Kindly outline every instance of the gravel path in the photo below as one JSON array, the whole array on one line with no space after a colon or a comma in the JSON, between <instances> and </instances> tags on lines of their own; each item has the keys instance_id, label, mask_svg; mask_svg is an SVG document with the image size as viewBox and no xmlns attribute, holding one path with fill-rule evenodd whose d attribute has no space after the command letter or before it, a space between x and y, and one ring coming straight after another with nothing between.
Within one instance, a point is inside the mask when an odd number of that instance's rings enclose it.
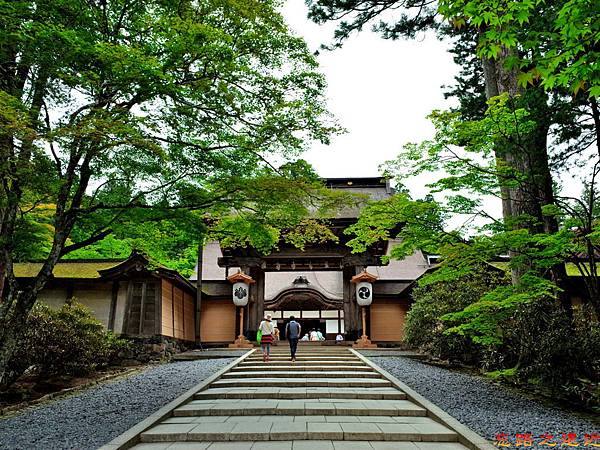
<instances>
[{"instance_id":1,"label":"gravel path","mask_svg":"<svg viewBox=\"0 0 600 450\"><path fill-rule=\"evenodd\" d=\"M579 447L592 448L583 446L585 434L600 433L600 426L566 411L520 395L511 390L493 384L482 378L429 365L403 357L368 357L374 362L383 368L460 421L481 435L494 442L497 433L506 433L514 448L516 441L516 434L533 433L534 445L527 448L551 448L541 444L542 440L540 436L546 433L554 435L553 442L557 442L556 448L566 448L561 446L563 433L576 433Z\"/></svg>"},{"instance_id":2,"label":"gravel path","mask_svg":"<svg viewBox=\"0 0 600 450\"><path fill-rule=\"evenodd\" d=\"M232 361L228 358L173 363L152 367L141 373L88 389L75 396L57 400L25 411L20 415L5 419L0 418L0 449L38 450L69 449L95 449L111 440L161 407Z\"/></svg>"}]
</instances>

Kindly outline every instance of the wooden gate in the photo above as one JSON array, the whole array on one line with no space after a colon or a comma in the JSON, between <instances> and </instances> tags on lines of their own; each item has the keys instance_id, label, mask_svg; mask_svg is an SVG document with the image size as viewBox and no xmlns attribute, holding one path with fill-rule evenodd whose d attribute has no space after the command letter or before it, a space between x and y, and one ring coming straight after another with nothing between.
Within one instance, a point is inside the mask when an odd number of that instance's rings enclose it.
<instances>
[{"instance_id":1,"label":"wooden gate","mask_svg":"<svg viewBox=\"0 0 600 450\"><path fill-rule=\"evenodd\" d=\"M201 341L205 343L214 342L232 342L235 340L236 308L230 299L224 300L204 300L201 304Z\"/></svg>"},{"instance_id":2,"label":"wooden gate","mask_svg":"<svg viewBox=\"0 0 600 450\"><path fill-rule=\"evenodd\" d=\"M372 341L379 341L398 342L403 340L404 334L404 324L406 315L408 308L408 300L404 299L375 299L370 307L370 337Z\"/></svg>"}]
</instances>

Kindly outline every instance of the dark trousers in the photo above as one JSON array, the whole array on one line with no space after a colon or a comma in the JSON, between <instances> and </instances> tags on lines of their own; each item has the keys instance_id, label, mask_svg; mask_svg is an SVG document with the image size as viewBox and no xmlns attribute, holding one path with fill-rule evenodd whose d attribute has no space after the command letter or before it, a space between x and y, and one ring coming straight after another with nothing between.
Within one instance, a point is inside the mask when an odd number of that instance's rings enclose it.
<instances>
[{"instance_id":1,"label":"dark trousers","mask_svg":"<svg viewBox=\"0 0 600 450\"><path fill-rule=\"evenodd\" d=\"M289 342L291 355L291 358L295 358L297 349L298 341L300 339L296 338L289 338Z\"/></svg>"}]
</instances>

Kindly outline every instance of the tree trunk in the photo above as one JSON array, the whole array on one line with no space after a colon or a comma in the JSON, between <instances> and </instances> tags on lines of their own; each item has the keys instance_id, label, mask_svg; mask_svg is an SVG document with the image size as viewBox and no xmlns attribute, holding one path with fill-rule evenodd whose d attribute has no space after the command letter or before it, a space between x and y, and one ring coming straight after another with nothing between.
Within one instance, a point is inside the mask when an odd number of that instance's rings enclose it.
<instances>
[{"instance_id":1,"label":"tree trunk","mask_svg":"<svg viewBox=\"0 0 600 450\"><path fill-rule=\"evenodd\" d=\"M539 88L521 89L518 84L518 71L506 69L505 60L512 55L510 50L504 50L497 60L482 59L487 99L503 94L507 94L516 107L523 107L529 112L536 125L535 129L527 135L518 137L516 142L513 136L496 146L496 158L498 166L505 164L524 178L516 187L507 185L505 180L500 180L504 221L511 229L524 228L533 234L542 233L554 233L559 229L556 217L543 215L543 206L555 203L552 178L548 162L547 143L551 112L548 107L546 94ZM549 276L559 287L563 287L566 280L566 270L564 264L559 264L551 268ZM512 284L517 285L528 267L514 267L511 272ZM558 294L562 307L570 314L572 309L570 299L565 291ZM515 251L510 251L510 257L515 256Z\"/></svg>"},{"instance_id":2,"label":"tree trunk","mask_svg":"<svg viewBox=\"0 0 600 450\"><path fill-rule=\"evenodd\" d=\"M32 290L28 289L24 291L13 291L9 288L6 296L11 298L13 306L9 312L8 316L2 322L2 328L0 332L0 360L0 391L4 390L8 387L22 375L22 370L26 367L21 367L14 359L14 355L20 343L19 339L23 334L25 328L28 315L35 302L35 297Z\"/></svg>"}]
</instances>

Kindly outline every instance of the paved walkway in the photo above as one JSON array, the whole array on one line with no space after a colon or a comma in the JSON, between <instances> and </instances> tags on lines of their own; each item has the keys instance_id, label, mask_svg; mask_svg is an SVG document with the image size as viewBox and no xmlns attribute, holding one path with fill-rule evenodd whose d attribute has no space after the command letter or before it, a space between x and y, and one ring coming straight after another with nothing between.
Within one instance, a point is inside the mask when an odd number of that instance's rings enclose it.
<instances>
[{"instance_id":1,"label":"paved walkway","mask_svg":"<svg viewBox=\"0 0 600 450\"><path fill-rule=\"evenodd\" d=\"M230 449L297 449L442 450L465 450L456 432L429 417L426 409L413 402L389 380L364 362L347 348L333 347L316 347L304 349L294 364L290 362L286 346L275 347L271 362L263 364L260 352L256 352L196 394L192 400L174 409L170 416L141 434L141 443L133 447L137 450Z\"/></svg>"}]
</instances>

